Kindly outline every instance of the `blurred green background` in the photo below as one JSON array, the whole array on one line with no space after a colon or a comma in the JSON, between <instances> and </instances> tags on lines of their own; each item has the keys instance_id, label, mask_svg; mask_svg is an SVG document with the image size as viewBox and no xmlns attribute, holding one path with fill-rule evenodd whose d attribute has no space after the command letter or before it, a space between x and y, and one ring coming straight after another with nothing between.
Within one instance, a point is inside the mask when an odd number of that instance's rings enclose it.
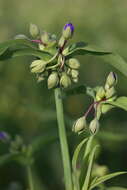
<instances>
[{"instance_id":1,"label":"blurred green background","mask_svg":"<svg viewBox=\"0 0 127 190\"><path fill-rule=\"evenodd\" d=\"M37 85L35 77L30 72L29 65L32 59L24 57L6 61L0 63L0 129L8 132L13 137L17 134L21 135L28 144L38 137L44 138L48 143L37 151L34 167L34 173L37 186L37 190L50 189L55 190L63 188L63 177L59 143L58 140L52 141L58 134L55 113L54 95L52 90L47 90L46 82ZM109 50L117 52L127 60L127 0L44 0L24 0L20 1L16 0L0 0L0 42L13 38L15 35L23 33L28 35L29 23L35 23L41 28L54 33L60 36L63 27L66 22L71 21L75 27L75 33L72 42L83 41L103 47ZM121 110L113 110L102 117L100 131L97 138L102 147L99 159L99 164L103 164L108 166L110 171L127 170L127 113ZM90 86L94 86L103 84L107 75L111 71L116 71L119 77L117 88L118 94L127 96L127 80L124 76L109 65L104 63L101 59L89 55L84 57L79 57L82 64L81 69L80 84L86 84ZM9 190L20 190L24 189L26 185L24 168L13 162L11 162L0 167L0 189ZM88 97L84 95L71 96L65 99L64 103L67 127L67 131L71 131L72 123L67 120L74 120L81 116L88 107L92 100ZM108 186L113 185L119 185L127 187L127 176L120 176L107 183ZM73 134L68 137L71 155L76 145L81 139ZM8 147L0 142L0 151L1 155L8 151Z\"/></svg>"}]
</instances>

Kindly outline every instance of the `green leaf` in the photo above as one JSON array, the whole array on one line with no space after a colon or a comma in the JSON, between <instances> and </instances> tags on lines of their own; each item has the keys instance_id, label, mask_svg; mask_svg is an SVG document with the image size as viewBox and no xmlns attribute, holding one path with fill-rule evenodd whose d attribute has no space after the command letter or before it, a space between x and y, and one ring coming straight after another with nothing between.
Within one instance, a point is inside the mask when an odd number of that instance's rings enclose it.
<instances>
[{"instance_id":1,"label":"green leaf","mask_svg":"<svg viewBox=\"0 0 127 190\"><path fill-rule=\"evenodd\" d=\"M16 39L12 40L9 40L5 42L1 43L0 44L0 56L3 52L4 54L4 50L5 52L8 48L18 46L21 48L21 46L24 47L30 47L36 49L37 49L37 44L34 43L29 40L23 39Z\"/></svg>"},{"instance_id":2,"label":"green leaf","mask_svg":"<svg viewBox=\"0 0 127 190\"><path fill-rule=\"evenodd\" d=\"M114 101L113 101L109 103L120 108L125 109L123 110L127 111L127 97L120 97L118 98Z\"/></svg>"},{"instance_id":3,"label":"green leaf","mask_svg":"<svg viewBox=\"0 0 127 190\"><path fill-rule=\"evenodd\" d=\"M90 45L84 42L78 42L74 44L73 44L66 48L65 53L67 50L66 57L67 58L68 58L79 55L92 54L97 55L102 55L111 53L108 51L106 51L101 48L99 48L93 45Z\"/></svg>"},{"instance_id":4,"label":"green leaf","mask_svg":"<svg viewBox=\"0 0 127 190\"><path fill-rule=\"evenodd\" d=\"M119 187L108 187L110 188L106 188L106 190L127 190L127 188Z\"/></svg>"},{"instance_id":5,"label":"green leaf","mask_svg":"<svg viewBox=\"0 0 127 190\"><path fill-rule=\"evenodd\" d=\"M82 190L88 190L89 189L90 179L91 181L91 176L93 165L95 154L96 151L99 146L97 144L93 149L90 155L89 162L89 163L86 176L85 181L83 185Z\"/></svg>"},{"instance_id":6,"label":"green leaf","mask_svg":"<svg viewBox=\"0 0 127 190\"><path fill-rule=\"evenodd\" d=\"M96 183L91 183L89 190L93 189L94 188L100 184L103 183L108 180L115 177L123 174L127 174L127 172L114 172L116 173L109 174L102 177L100 177L94 182Z\"/></svg>"},{"instance_id":7,"label":"green leaf","mask_svg":"<svg viewBox=\"0 0 127 190\"><path fill-rule=\"evenodd\" d=\"M22 56L33 56L37 57L41 59L42 58L47 61L47 60L51 59L51 55L49 53L42 51L31 48L24 48L15 50L8 49L0 56L0 60L4 60L17 57Z\"/></svg>"},{"instance_id":8,"label":"green leaf","mask_svg":"<svg viewBox=\"0 0 127 190\"><path fill-rule=\"evenodd\" d=\"M83 55L87 54L98 55L105 61L103 62L108 62L106 63L110 64L117 69L126 76L127 76L127 64L125 60L119 55L115 53L109 52L102 49L88 44L83 42L79 42L77 43L76 43L68 47L68 49L66 51L69 53L66 53L66 58L68 58L79 55Z\"/></svg>"},{"instance_id":9,"label":"green leaf","mask_svg":"<svg viewBox=\"0 0 127 190\"><path fill-rule=\"evenodd\" d=\"M18 157L22 155L19 153L15 154L7 153L9 154L1 155L0 158L0 166L5 164L13 160L16 160L18 158L20 158Z\"/></svg>"},{"instance_id":10,"label":"green leaf","mask_svg":"<svg viewBox=\"0 0 127 190\"><path fill-rule=\"evenodd\" d=\"M83 146L86 142L88 139L87 138L83 140L77 147L73 155L72 162L72 166L74 174L74 183L76 187L77 190L80 190L79 179L79 177L77 173L77 163L80 152Z\"/></svg>"}]
</instances>

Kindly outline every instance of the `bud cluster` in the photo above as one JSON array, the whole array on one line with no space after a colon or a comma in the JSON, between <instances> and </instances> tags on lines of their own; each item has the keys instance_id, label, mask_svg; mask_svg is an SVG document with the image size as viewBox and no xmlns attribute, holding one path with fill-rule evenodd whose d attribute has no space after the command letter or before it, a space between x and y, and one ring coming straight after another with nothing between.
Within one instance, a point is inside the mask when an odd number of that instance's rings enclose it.
<instances>
[{"instance_id":1,"label":"bud cluster","mask_svg":"<svg viewBox=\"0 0 127 190\"><path fill-rule=\"evenodd\" d=\"M115 84L116 86L117 81L117 77L115 73L114 72L110 72L106 80L105 86L104 87L102 86L95 89L96 93L94 101L94 103L90 105L89 109L88 110L85 114L85 115L81 117L74 123L72 131L73 130L75 132L80 134L82 132L86 131L88 132L89 130L89 134L94 135L98 132L99 128L99 120L102 113L106 113L108 111L113 108L113 106L109 104L106 104L110 101L114 100L116 97ZM86 119L87 115L91 112L92 109L94 109L95 113L94 119L89 123L89 125L87 124Z\"/></svg>"},{"instance_id":2,"label":"bud cluster","mask_svg":"<svg viewBox=\"0 0 127 190\"><path fill-rule=\"evenodd\" d=\"M32 40L33 42L37 42L39 50L47 52L54 56L49 60L38 59L33 61L30 66L31 72L35 74L36 74L38 82L40 82L46 79L47 77L47 84L49 89L54 88L58 86L65 88L68 88L71 84L72 82L76 83L78 82L80 62L75 58L71 58L67 60L65 58L65 46L67 42L72 36L74 32L74 26L70 23L68 23L64 26L60 40L56 41L58 40L54 34L50 34L45 31L41 33L39 28L34 24L30 24L30 34L32 38L36 38L36 40Z\"/></svg>"}]
</instances>

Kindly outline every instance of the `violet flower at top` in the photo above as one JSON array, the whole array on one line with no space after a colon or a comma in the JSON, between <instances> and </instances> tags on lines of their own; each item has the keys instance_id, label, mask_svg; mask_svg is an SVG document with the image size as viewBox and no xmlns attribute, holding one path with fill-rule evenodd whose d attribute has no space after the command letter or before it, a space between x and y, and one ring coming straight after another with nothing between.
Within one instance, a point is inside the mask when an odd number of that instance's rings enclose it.
<instances>
[{"instance_id":1,"label":"violet flower at top","mask_svg":"<svg viewBox=\"0 0 127 190\"><path fill-rule=\"evenodd\" d=\"M74 32L74 27L72 23L68 23L64 26L63 31L63 36L66 40L67 39L71 38Z\"/></svg>"}]
</instances>

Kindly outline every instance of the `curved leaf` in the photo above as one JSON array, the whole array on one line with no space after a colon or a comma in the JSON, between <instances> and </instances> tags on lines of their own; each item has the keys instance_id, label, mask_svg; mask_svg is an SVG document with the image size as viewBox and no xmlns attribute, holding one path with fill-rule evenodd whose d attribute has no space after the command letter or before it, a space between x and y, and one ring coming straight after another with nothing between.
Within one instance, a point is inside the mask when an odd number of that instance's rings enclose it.
<instances>
[{"instance_id":1,"label":"curved leaf","mask_svg":"<svg viewBox=\"0 0 127 190\"><path fill-rule=\"evenodd\" d=\"M80 190L79 179L79 177L77 173L77 163L79 155L81 149L88 139L87 138L83 140L76 148L73 155L72 162L72 166L74 174L74 182L77 190Z\"/></svg>"},{"instance_id":2,"label":"curved leaf","mask_svg":"<svg viewBox=\"0 0 127 190\"><path fill-rule=\"evenodd\" d=\"M42 51L31 48L21 48L23 49L12 50L8 49L0 56L0 60L4 60L17 57L22 56L34 56L39 58L43 58L44 60L48 60L52 57L51 56L49 53Z\"/></svg>"},{"instance_id":3,"label":"curved leaf","mask_svg":"<svg viewBox=\"0 0 127 190\"><path fill-rule=\"evenodd\" d=\"M120 108L125 109L123 110L127 111L127 97L120 97L118 98L114 101L113 101L109 103Z\"/></svg>"},{"instance_id":4,"label":"curved leaf","mask_svg":"<svg viewBox=\"0 0 127 190\"><path fill-rule=\"evenodd\" d=\"M86 176L85 181L83 185L82 190L88 190L89 184L90 184L91 174L93 166L94 159L96 151L99 146L97 144L93 149L90 155L89 162L89 163Z\"/></svg>"},{"instance_id":5,"label":"curved leaf","mask_svg":"<svg viewBox=\"0 0 127 190\"><path fill-rule=\"evenodd\" d=\"M88 44L83 42L78 42L80 43L76 43L70 46L66 49L66 58L68 58L79 55L83 55L87 54L98 55L105 61L103 62L108 62L106 63L110 64L117 69L126 76L127 76L127 64L125 60L119 55L115 53L109 52L97 47Z\"/></svg>"},{"instance_id":6,"label":"curved leaf","mask_svg":"<svg viewBox=\"0 0 127 190\"><path fill-rule=\"evenodd\" d=\"M101 48L99 48L93 45L89 45L88 43L82 42L78 42L76 43L71 45L65 49L65 52L67 52L65 56L67 57L65 58L67 58L79 55L91 54L98 55L110 54L111 52L104 50Z\"/></svg>"},{"instance_id":7,"label":"curved leaf","mask_svg":"<svg viewBox=\"0 0 127 190\"><path fill-rule=\"evenodd\" d=\"M109 174L102 177L100 177L94 182L96 183L92 183L89 189L90 190L94 188L100 184L103 183L108 180L112 178L120 175L127 174L127 172L114 172L116 173Z\"/></svg>"}]
</instances>

